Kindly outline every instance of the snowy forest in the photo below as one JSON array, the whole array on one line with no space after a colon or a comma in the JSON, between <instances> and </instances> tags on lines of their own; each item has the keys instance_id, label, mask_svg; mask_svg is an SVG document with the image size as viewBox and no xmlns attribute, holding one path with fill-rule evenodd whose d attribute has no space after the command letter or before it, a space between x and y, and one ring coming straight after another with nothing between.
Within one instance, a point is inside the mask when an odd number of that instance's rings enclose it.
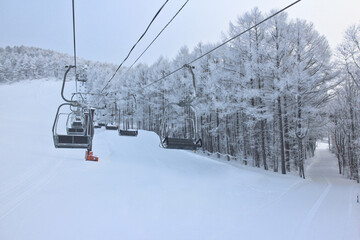
<instances>
[{"instance_id":1,"label":"snowy forest","mask_svg":"<svg viewBox=\"0 0 360 240\"><path fill-rule=\"evenodd\" d=\"M34 79L51 78L62 79L65 71L65 66L73 64L73 57L67 54L60 53L50 50L45 50L40 48L20 46L9 47L4 48L0 48L0 83L11 83L23 80ZM91 79L95 79L98 77L104 78L108 74L112 73L117 67L113 64L109 64L84 60L85 59L78 59L80 65L85 66L89 66L88 70L89 74L94 73Z\"/></svg>"},{"instance_id":2,"label":"snowy forest","mask_svg":"<svg viewBox=\"0 0 360 240\"><path fill-rule=\"evenodd\" d=\"M339 173L359 182L360 131L360 24L352 26L345 32L343 43L336 49L331 49L325 37L320 34L312 23L299 19L293 20L288 18L287 14L282 13L193 63L192 67L196 84L196 98L194 102L199 133L203 143L202 151L207 154L225 158L230 161L240 161L244 164L285 174L289 172L298 172L301 177L305 178L304 164L306 159L314 155L317 140L325 137L329 138L329 146L339 160ZM86 93L90 93L88 99L92 106L106 109L100 109L110 122L109 115L116 121L120 120L115 117L131 108L138 128L159 133L162 120L166 117L171 124L171 134L175 136L187 136L193 131L185 124L190 112L183 108L164 111L169 103L181 101L192 95L194 89L192 72L185 68L158 82L158 80L216 47L219 43L207 44L199 43L192 51L186 46L182 47L174 59L160 58L150 66L140 63L131 68L123 66L108 86L105 85L117 69L116 65L78 59L78 66L86 66ZM21 46L0 48L0 83L10 83L24 79L55 78L61 80L65 71L64 65L71 65L73 60L70 55L62 54L49 50ZM225 40L235 36L272 14L261 12L256 8L229 24L229 28L222 38ZM126 100L130 96L136 96L137 106L130 106Z\"/></svg>"}]
</instances>

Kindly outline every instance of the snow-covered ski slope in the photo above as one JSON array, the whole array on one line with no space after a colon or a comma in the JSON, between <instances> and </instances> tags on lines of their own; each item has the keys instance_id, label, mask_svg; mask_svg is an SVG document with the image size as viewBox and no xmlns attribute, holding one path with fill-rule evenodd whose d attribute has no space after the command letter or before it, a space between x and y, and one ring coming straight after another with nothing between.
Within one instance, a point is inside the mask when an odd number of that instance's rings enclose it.
<instances>
[{"instance_id":1,"label":"snow-covered ski slope","mask_svg":"<svg viewBox=\"0 0 360 240\"><path fill-rule=\"evenodd\" d=\"M331 240L360 239L360 204L356 203L356 196L360 191L359 185L338 175L335 158L320 144L315 158L310 162L307 172L308 180L302 180L296 176L285 176L248 167L234 166L203 157L189 151L170 150L159 148L158 137L153 133L140 130L139 137L119 137L115 131L97 130L94 140L94 154L100 157L99 162L84 162L84 150L55 149L52 142L51 129L57 106L61 103L59 82L41 80L0 86L0 240L33 240L130 239L207 239L272 239Z\"/></svg>"}]
</instances>

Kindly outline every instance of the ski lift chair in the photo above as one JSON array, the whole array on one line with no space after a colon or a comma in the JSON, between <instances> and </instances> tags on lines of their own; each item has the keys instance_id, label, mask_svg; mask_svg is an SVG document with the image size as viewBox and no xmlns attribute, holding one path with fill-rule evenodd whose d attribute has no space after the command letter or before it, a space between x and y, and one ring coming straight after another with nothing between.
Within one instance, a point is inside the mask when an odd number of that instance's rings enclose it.
<instances>
[{"instance_id":1,"label":"ski lift chair","mask_svg":"<svg viewBox=\"0 0 360 240\"><path fill-rule=\"evenodd\" d=\"M161 143L162 147L170 149L175 149L194 150L194 151L201 147L202 147L202 142L201 138L197 138L198 135L196 123L196 112L194 111L194 118L186 118L186 121L190 123L190 125L189 129L193 129L192 136L192 137L187 138L173 137L169 137L169 130L167 129L167 125L166 121L165 116L163 117L161 130L160 131L160 135ZM167 106L176 105L181 106L177 103L171 103ZM194 110L193 107L189 105L190 109Z\"/></svg>"},{"instance_id":2,"label":"ski lift chair","mask_svg":"<svg viewBox=\"0 0 360 240\"><path fill-rule=\"evenodd\" d=\"M128 108L125 112L124 110L122 116L123 114L122 124L119 125L119 135L122 136L132 136L136 137L138 134L138 125L134 116L136 112L137 107L136 96L133 94L129 94L131 95L128 95ZM130 97L134 100L133 101L129 101ZM130 108L130 104L131 106L131 111Z\"/></svg>"},{"instance_id":3,"label":"ski lift chair","mask_svg":"<svg viewBox=\"0 0 360 240\"><path fill-rule=\"evenodd\" d=\"M91 151L92 145L93 132L92 119L92 115L91 110L84 110L82 114L83 114L84 124L84 131L74 133L70 131L66 131L66 133L61 133L58 129L58 125L60 118L64 115L68 115L69 119L69 113L60 112L61 108L66 105L72 106L70 103L62 103L58 108L53 126L52 130L54 143L55 148L84 148L89 150L87 151Z\"/></svg>"},{"instance_id":4,"label":"ski lift chair","mask_svg":"<svg viewBox=\"0 0 360 240\"><path fill-rule=\"evenodd\" d=\"M117 115L117 107L116 98L115 98L113 106L111 102L111 104L107 104L107 112L102 116L106 116L105 121L106 122L105 127L106 130L118 130L118 126L116 117ZM109 112L110 111L112 112Z\"/></svg>"},{"instance_id":5,"label":"ski lift chair","mask_svg":"<svg viewBox=\"0 0 360 240\"><path fill-rule=\"evenodd\" d=\"M138 130L129 130L131 129L125 130L119 129L119 135L124 136L137 136L138 134Z\"/></svg>"},{"instance_id":6,"label":"ski lift chair","mask_svg":"<svg viewBox=\"0 0 360 240\"><path fill-rule=\"evenodd\" d=\"M138 134L138 128L136 123L135 126L136 126L135 128L133 123L131 128L130 126L129 128L129 122L126 122L124 128L119 128L119 135L124 136L137 136Z\"/></svg>"},{"instance_id":7,"label":"ski lift chair","mask_svg":"<svg viewBox=\"0 0 360 240\"><path fill-rule=\"evenodd\" d=\"M188 96L182 100L177 103L169 103L165 108L164 115L162 121L162 126L160 132L160 136L161 144L164 148L175 149L179 149L194 150L194 151L198 148L202 147L202 141L198 134L197 125L197 118L195 109L192 104L196 97L196 82L195 75L193 71L194 67L187 64L183 66L190 71L192 77L193 83L193 92L192 96ZM189 114L189 116L194 116L185 119L185 121L190 122L189 129L193 129L192 137L188 138L183 138L169 137L168 134L169 132L167 128L168 127L166 122L167 116L166 118L166 113L171 106L177 106L183 108L188 108L189 112L193 110L193 114Z\"/></svg>"},{"instance_id":8,"label":"ski lift chair","mask_svg":"<svg viewBox=\"0 0 360 240\"><path fill-rule=\"evenodd\" d=\"M124 118L122 124L119 125L119 135L122 136L134 136L134 137L138 135L138 127L136 121L134 124L134 120L132 112L131 114L129 114L125 117Z\"/></svg>"},{"instance_id":9,"label":"ski lift chair","mask_svg":"<svg viewBox=\"0 0 360 240\"><path fill-rule=\"evenodd\" d=\"M118 130L118 126L115 124L106 124L105 126L106 130Z\"/></svg>"},{"instance_id":10,"label":"ski lift chair","mask_svg":"<svg viewBox=\"0 0 360 240\"><path fill-rule=\"evenodd\" d=\"M116 115L112 114L111 113L110 117L108 116L105 126L105 129L108 130L118 130L118 126L115 122L114 124L114 116Z\"/></svg>"},{"instance_id":11,"label":"ski lift chair","mask_svg":"<svg viewBox=\"0 0 360 240\"><path fill-rule=\"evenodd\" d=\"M94 128L100 128L106 125L103 120L101 112L103 110L99 108L98 107L95 111L94 116Z\"/></svg>"},{"instance_id":12,"label":"ski lift chair","mask_svg":"<svg viewBox=\"0 0 360 240\"><path fill-rule=\"evenodd\" d=\"M76 66L69 66L65 72L61 92L61 96L65 102L58 107L52 129L53 139L54 144L55 148L84 148L88 150L89 153L92 149L92 141L94 133L93 124L94 109L88 109L81 107L77 101L69 100L65 98L64 93L64 89L66 81L66 77L69 71ZM58 131L59 124L66 116L67 118L66 122L60 123L62 126L62 123L66 123L65 125L66 131ZM63 106L69 106L69 110L66 112L62 112ZM73 108L77 108L77 111L73 110ZM75 130L75 129L83 128L80 130Z\"/></svg>"},{"instance_id":13,"label":"ski lift chair","mask_svg":"<svg viewBox=\"0 0 360 240\"><path fill-rule=\"evenodd\" d=\"M72 135L83 135L85 131L83 119L80 115L77 115L80 113L71 112L68 116L66 125L67 127L67 134Z\"/></svg>"},{"instance_id":14,"label":"ski lift chair","mask_svg":"<svg viewBox=\"0 0 360 240\"><path fill-rule=\"evenodd\" d=\"M196 142L194 139L176 138L165 137L163 141L164 147L170 149L177 149L194 150L198 150L196 149L202 147L202 143L200 138Z\"/></svg>"},{"instance_id":15,"label":"ski lift chair","mask_svg":"<svg viewBox=\"0 0 360 240\"><path fill-rule=\"evenodd\" d=\"M92 141L94 134L93 118L94 116L94 109L85 107L87 104L84 98L82 104L72 98L79 93L76 88L76 93L72 96L71 100L67 99L64 95L64 91L66 80L67 75L71 69L75 69L75 82L76 86L79 79L79 76L76 76L76 65L75 30L75 22L73 17L74 47L74 61L75 65L71 66L66 66L67 70L66 70L64 75L63 82L61 90L61 97L65 102L58 107L52 129L53 140L55 148L83 148L87 149L85 155L85 159L91 161L98 161L98 157L94 156L92 150ZM66 131L62 132L58 132L58 127L60 119L66 113L60 112L63 106L69 106L71 112L74 112L71 107L76 107L81 109L80 114L75 117L75 121L72 122L70 128L65 125ZM72 115L67 112L67 122L69 122L69 117ZM79 82L86 82L86 78L81 78ZM74 13L74 3L73 5L73 15ZM80 92L81 99L82 97Z\"/></svg>"}]
</instances>

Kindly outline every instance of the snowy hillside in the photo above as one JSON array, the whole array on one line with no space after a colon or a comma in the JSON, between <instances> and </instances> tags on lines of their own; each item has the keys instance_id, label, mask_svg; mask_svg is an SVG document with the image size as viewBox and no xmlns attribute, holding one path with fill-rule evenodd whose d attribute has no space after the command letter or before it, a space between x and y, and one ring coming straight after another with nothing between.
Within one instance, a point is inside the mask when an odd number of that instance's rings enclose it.
<instances>
[{"instance_id":1,"label":"snowy hillside","mask_svg":"<svg viewBox=\"0 0 360 240\"><path fill-rule=\"evenodd\" d=\"M360 239L360 204L356 202L356 197L360 192L360 186L337 174L337 161L326 149L326 145L318 143L319 147L307 170L308 180L303 180L296 176L282 175L246 167L236 167L200 156L190 151L160 149L157 134L141 130L137 138L121 137L115 132L97 128L94 139L94 154L100 157L99 162L84 162L84 150L55 149L52 142L51 130L57 106L61 103L60 92L61 82L43 80L34 82L25 82L0 86L0 240L83 239L239 239Z\"/></svg>"},{"instance_id":2,"label":"snowy hillside","mask_svg":"<svg viewBox=\"0 0 360 240\"><path fill-rule=\"evenodd\" d=\"M62 79L63 77L65 66L70 65L73 61L73 57L67 54L60 53L55 51L32 47L20 46L8 47L4 48L0 47L0 83L11 83L31 79L53 78ZM104 79L105 77L116 69L115 65L91 61L79 58L78 61L79 66L88 66L90 70L86 72L92 80Z\"/></svg>"}]
</instances>

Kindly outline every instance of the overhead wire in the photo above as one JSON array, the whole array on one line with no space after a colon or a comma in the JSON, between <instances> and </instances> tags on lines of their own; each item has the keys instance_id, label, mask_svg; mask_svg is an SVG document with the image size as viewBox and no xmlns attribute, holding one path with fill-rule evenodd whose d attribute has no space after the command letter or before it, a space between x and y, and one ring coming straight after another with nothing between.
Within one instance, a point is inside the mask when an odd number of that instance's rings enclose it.
<instances>
[{"instance_id":1,"label":"overhead wire","mask_svg":"<svg viewBox=\"0 0 360 240\"><path fill-rule=\"evenodd\" d=\"M168 77L184 68L186 65L190 65L207 55L211 53L230 42L235 39L248 32L265 22L291 7L300 2L302 0L298 0L294 2L278 11L259 22L255 24L249 28L229 39L205 53L196 58L180 67L176 69L164 76L158 79L143 87L141 88L144 89L165 79Z\"/></svg>"},{"instance_id":2,"label":"overhead wire","mask_svg":"<svg viewBox=\"0 0 360 240\"><path fill-rule=\"evenodd\" d=\"M170 20L162 29L152 41L146 48L139 56L130 67L129 67L125 73L125 74L130 71L130 70L144 54L157 39L168 26L182 10L186 5L189 1L190 0L187 0L182 6Z\"/></svg>"},{"instance_id":3,"label":"overhead wire","mask_svg":"<svg viewBox=\"0 0 360 240\"><path fill-rule=\"evenodd\" d=\"M149 24L144 32L133 46L130 50L126 57L125 58L118 67L115 72L112 76L108 81L101 91L101 93L103 92L114 78L117 73L121 67L128 58L136 46L145 35L152 24L162 10L168 2L170 0L166 0L159 10L157 12Z\"/></svg>"},{"instance_id":4,"label":"overhead wire","mask_svg":"<svg viewBox=\"0 0 360 240\"><path fill-rule=\"evenodd\" d=\"M75 74L75 78L76 92L78 92L77 86L76 69L77 65L76 60L76 43L75 38L76 40L75 35L75 9L74 0L72 0L72 9L73 25L73 41L74 49L73 47L74 53L74 58Z\"/></svg>"}]
</instances>

